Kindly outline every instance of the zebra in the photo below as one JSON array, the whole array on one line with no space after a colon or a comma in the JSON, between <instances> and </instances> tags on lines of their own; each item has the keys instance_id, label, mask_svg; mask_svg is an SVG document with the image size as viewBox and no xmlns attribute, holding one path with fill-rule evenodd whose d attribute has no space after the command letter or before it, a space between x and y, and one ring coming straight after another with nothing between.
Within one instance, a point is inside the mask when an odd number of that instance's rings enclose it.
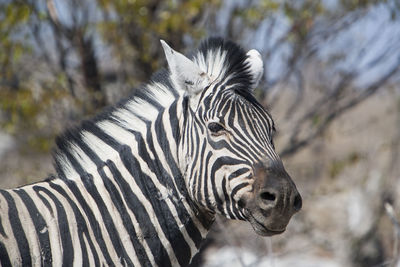
<instances>
[{"instance_id":1,"label":"zebra","mask_svg":"<svg viewBox=\"0 0 400 267\"><path fill-rule=\"evenodd\" d=\"M166 42L161 41L168 67L154 74L150 82L139 89L130 97L75 127L67 130L56 139L56 147L53 154L56 174L41 182L0 191L0 260L2 266L182 266L189 264L205 238L217 214L232 219L248 221L260 236L270 236L284 232L291 217L302 208L302 198L275 151L273 140L275 126L271 116L253 96L253 91L259 82L263 72L263 64L260 53L254 49L247 52L234 42L215 37L205 40L190 58L174 50Z\"/></svg>"}]
</instances>

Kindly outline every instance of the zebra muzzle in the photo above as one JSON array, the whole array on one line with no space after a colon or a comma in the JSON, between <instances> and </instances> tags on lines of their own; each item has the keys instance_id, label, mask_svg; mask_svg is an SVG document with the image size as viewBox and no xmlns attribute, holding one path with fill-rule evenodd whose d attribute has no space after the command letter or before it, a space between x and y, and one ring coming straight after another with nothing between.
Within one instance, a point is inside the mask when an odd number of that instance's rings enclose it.
<instances>
[{"instance_id":1,"label":"zebra muzzle","mask_svg":"<svg viewBox=\"0 0 400 267\"><path fill-rule=\"evenodd\" d=\"M253 189L252 194L248 195L249 199L243 201L246 216L248 220L257 234L265 236L269 236L279 234L284 232L292 216L302 208L302 199L294 183L281 164L271 168L259 167L255 170Z\"/></svg>"}]
</instances>

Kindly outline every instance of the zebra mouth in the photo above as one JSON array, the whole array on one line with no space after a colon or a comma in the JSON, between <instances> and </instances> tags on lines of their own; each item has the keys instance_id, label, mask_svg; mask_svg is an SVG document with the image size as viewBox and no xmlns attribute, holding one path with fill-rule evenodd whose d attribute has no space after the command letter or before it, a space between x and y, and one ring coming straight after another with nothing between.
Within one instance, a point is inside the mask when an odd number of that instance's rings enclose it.
<instances>
[{"instance_id":1,"label":"zebra mouth","mask_svg":"<svg viewBox=\"0 0 400 267\"><path fill-rule=\"evenodd\" d=\"M247 212L248 217L247 219L250 223L253 228L253 229L258 235L265 236L270 236L277 235L282 233L287 229L285 228L276 230L274 229L270 229L264 224L259 221L252 215L250 211Z\"/></svg>"}]
</instances>

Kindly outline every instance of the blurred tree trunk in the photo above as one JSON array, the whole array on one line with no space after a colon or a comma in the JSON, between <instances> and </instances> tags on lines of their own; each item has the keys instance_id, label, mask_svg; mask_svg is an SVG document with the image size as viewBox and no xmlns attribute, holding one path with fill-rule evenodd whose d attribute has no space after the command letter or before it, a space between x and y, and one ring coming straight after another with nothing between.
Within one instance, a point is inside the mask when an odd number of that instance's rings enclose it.
<instances>
[{"instance_id":1,"label":"blurred tree trunk","mask_svg":"<svg viewBox=\"0 0 400 267\"><path fill-rule=\"evenodd\" d=\"M101 81L100 73L99 72L97 59L95 55L95 50L93 46L93 39L89 37L85 37L84 33L77 31L75 36L71 37L76 41L78 48L80 60L81 69L83 73L84 84L87 89L92 92L92 104L94 109L98 109L106 105L106 101L104 93L102 92Z\"/></svg>"}]
</instances>

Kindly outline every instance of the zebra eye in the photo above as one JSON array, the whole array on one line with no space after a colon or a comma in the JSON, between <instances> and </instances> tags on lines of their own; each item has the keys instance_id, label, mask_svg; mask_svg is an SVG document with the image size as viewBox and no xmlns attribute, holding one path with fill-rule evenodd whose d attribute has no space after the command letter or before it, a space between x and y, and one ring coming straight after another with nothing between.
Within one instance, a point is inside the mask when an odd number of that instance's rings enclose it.
<instances>
[{"instance_id":1,"label":"zebra eye","mask_svg":"<svg viewBox=\"0 0 400 267\"><path fill-rule=\"evenodd\" d=\"M208 124L208 128L213 135L218 135L222 134L222 133L225 129L225 128L222 124L215 122L211 122Z\"/></svg>"}]
</instances>

